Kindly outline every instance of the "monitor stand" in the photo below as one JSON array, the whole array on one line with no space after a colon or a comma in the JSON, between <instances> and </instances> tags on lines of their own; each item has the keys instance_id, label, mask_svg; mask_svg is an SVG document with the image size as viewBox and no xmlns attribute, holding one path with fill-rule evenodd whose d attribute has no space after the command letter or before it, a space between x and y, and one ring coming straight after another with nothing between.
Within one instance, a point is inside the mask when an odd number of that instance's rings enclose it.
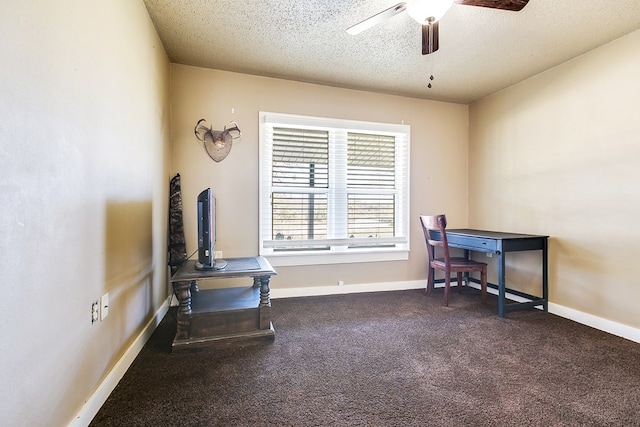
<instances>
[{"instance_id":1,"label":"monitor stand","mask_svg":"<svg viewBox=\"0 0 640 427\"><path fill-rule=\"evenodd\" d=\"M215 271L216 270L221 270L227 267L227 263L228 262L223 259L218 259L214 260L213 265L206 265L199 263L201 262L196 262L195 269L198 270L202 271L211 270Z\"/></svg>"}]
</instances>

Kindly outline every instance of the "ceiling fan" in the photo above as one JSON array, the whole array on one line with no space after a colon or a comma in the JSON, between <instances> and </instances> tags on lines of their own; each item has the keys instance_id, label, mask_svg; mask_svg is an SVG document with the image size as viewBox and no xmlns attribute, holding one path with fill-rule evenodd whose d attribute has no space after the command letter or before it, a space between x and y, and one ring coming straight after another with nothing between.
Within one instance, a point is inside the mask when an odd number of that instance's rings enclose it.
<instances>
[{"instance_id":1,"label":"ceiling fan","mask_svg":"<svg viewBox=\"0 0 640 427\"><path fill-rule=\"evenodd\" d=\"M407 14L417 22L422 25L422 54L424 55L432 53L438 50L439 46L438 31L438 22L450 8L453 3L464 5L506 10L513 11L519 11L526 6L529 0L412 0L405 2L401 2L348 28L347 32L351 34L357 34L378 24L406 10Z\"/></svg>"}]
</instances>

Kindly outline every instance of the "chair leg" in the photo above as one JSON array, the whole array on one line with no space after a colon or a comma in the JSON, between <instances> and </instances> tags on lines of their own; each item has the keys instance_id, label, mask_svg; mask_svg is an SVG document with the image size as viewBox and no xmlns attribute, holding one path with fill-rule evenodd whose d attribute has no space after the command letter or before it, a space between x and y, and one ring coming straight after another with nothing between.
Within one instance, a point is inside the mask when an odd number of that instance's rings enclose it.
<instances>
[{"instance_id":1,"label":"chair leg","mask_svg":"<svg viewBox=\"0 0 640 427\"><path fill-rule=\"evenodd\" d=\"M428 276L426 290L426 295L429 296L433 287L434 281L434 270L431 266L428 269Z\"/></svg>"},{"instance_id":2,"label":"chair leg","mask_svg":"<svg viewBox=\"0 0 640 427\"><path fill-rule=\"evenodd\" d=\"M457 285L459 294L462 294L462 274L463 273L459 272L457 274Z\"/></svg>"},{"instance_id":3,"label":"chair leg","mask_svg":"<svg viewBox=\"0 0 640 427\"><path fill-rule=\"evenodd\" d=\"M487 304L487 270L486 265L481 271L481 288L482 304L485 305Z\"/></svg>"},{"instance_id":4,"label":"chair leg","mask_svg":"<svg viewBox=\"0 0 640 427\"><path fill-rule=\"evenodd\" d=\"M444 306L448 308L449 303L450 289L450 272L446 272L445 279L445 293Z\"/></svg>"}]
</instances>

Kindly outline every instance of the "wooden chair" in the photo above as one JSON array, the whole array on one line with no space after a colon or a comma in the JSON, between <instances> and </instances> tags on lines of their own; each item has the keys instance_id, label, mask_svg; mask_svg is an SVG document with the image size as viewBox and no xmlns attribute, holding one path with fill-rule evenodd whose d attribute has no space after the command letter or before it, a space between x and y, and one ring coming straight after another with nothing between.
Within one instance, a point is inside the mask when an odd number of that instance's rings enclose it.
<instances>
[{"instance_id":1,"label":"wooden chair","mask_svg":"<svg viewBox=\"0 0 640 427\"><path fill-rule=\"evenodd\" d=\"M445 215L440 215L431 216L421 215L420 219L424 235L426 242L429 259L428 278L426 292L428 296L433 287L434 281L435 269L442 270L445 274L445 297L444 306L448 306L450 291L450 277L453 272L457 273L457 284L459 292L462 293L462 273L480 272L481 276L481 288L482 304L486 305L487 301L487 264L460 257L450 257L445 228L446 229L447 224ZM435 258L435 247L443 247L444 258ZM433 231L439 232L440 237L439 241L433 238Z\"/></svg>"}]
</instances>

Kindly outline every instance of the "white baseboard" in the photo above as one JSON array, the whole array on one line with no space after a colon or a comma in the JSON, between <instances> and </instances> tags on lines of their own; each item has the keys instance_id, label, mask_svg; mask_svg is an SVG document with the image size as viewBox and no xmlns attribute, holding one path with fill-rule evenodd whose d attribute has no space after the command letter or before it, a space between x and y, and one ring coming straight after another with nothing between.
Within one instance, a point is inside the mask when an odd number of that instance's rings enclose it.
<instances>
[{"instance_id":1,"label":"white baseboard","mask_svg":"<svg viewBox=\"0 0 640 427\"><path fill-rule=\"evenodd\" d=\"M640 343L640 329L636 328L583 312L561 305L549 302L548 305L548 312L576 322L638 343ZM507 296L514 301L522 302L526 302L527 299L507 292ZM497 289L492 288L488 288L489 293L498 294ZM479 289L480 285L472 282L468 285Z\"/></svg>"},{"instance_id":2,"label":"white baseboard","mask_svg":"<svg viewBox=\"0 0 640 427\"><path fill-rule=\"evenodd\" d=\"M577 322L585 325L635 342L640 344L640 329L619 323L603 318L592 315L573 309L553 303L549 303L549 312L554 314Z\"/></svg>"},{"instance_id":3,"label":"white baseboard","mask_svg":"<svg viewBox=\"0 0 640 427\"><path fill-rule=\"evenodd\" d=\"M426 280L419 280L417 281L393 282L388 282L368 284L350 284L330 286L305 287L295 288L281 288L271 289L270 296L275 299L280 298L329 295L338 294L343 294L386 291L392 291L424 288Z\"/></svg>"},{"instance_id":4,"label":"white baseboard","mask_svg":"<svg viewBox=\"0 0 640 427\"><path fill-rule=\"evenodd\" d=\"M271 297L275 299L280 298L341 294L416 289L426 288L426 279L417 281L395 282L334 286L326 286L294 288L271 289ZM640 329L629 326L553 303L548 303L548 312L585 325L635 342L640 343ZM526 302L528 299L506 292L509 299L519 302ZM480 284L472 282L467 285L479 290ZM488 288L487 292L497 295L497 289ZM444 283L436 283L435 287L443 287ZM450 285L457 286L455 279Z\"/></svg>"},{"instance_id":5,"label":"white baseboard","mask_svg":"<svg viewBox=\"0 0 640 427\"><path fill-rule=\"evenodd\" d=\"M133 362L147 341L167 312L169 308L170 299L168 297L151 320L145 326L141 332L125 352L93 394L87 401L74 419L69 424L70 427L81 427L88 426Z\"/></svg>"}]
</instances>

